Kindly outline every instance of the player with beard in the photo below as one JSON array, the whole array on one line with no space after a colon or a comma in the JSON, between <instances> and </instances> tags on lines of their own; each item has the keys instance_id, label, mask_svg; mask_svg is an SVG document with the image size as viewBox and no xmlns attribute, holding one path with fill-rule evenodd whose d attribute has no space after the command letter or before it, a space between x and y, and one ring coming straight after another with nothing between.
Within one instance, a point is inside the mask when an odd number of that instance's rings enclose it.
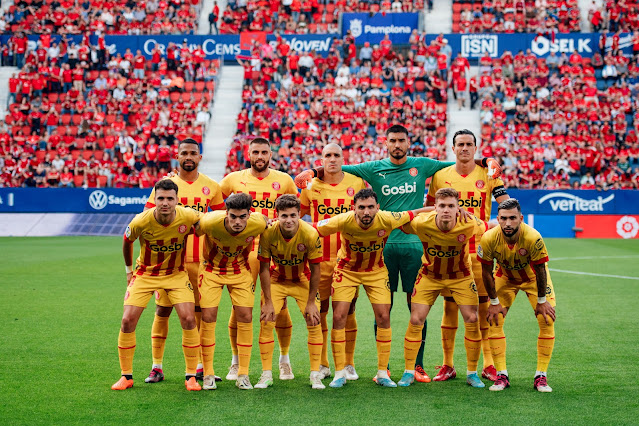
<instances>
[{"instance_id":1,"label":"player with beard","mask_svg":"<svg viewBox=\"0 0 639 426\"><path fill-rule=\"evenodd\" d=\"M424 195L427 179L443 168L455 165L455 162L442 162L423 157L412 157L407 155L410 147L410 141L407 129L400 125L393 125L386 130L386 145L389 155L386 159L342 167L343 172L350 173L367 181L380 198L380 209L387 211L405 211L421 208L424 204ZM408 235L396 229L390 235L384 249L384 256L390 282L391 294L391 310L393 301L393 294L398 288L400 276L409 310L411 306L411 296L415 280L421 266L422 246L418 237L414 235ZM422 342L416 359L415 380L429 383L430 379L423 369L423 351L427 325L422 328ZM296 185L303 190L314 177L323 177L324 172L323 168L305 170L295 178ZM492 178L498 178L501 172L499 164L493 158L485 158L481 160L475 160L476 164L490 168ZM377 323L375 329L377 335Z\"/></svg>"},{"instance_id":2,"label":"player with beard","mask_svg":"<svg viewBox=\"0 0 639 426\"><path fill-rule=\"evenodd\" d=\"M198 172L198 167L202 158L200 154L198 142L188 137L179 143L177 157L179 167L176 175L168 178L177 184L179 192L178 199L178 205L191 208L201 213L206 213L209 209L214 210L224 209L222 194L219 184L207 176ZM145 382L150 383L156 383L164 380L163 367L163 359L166 339L168 334L169 317L173 310L172 305L166 292L159 289L156 293L156 311L152 328L152 353L153 363L151 371ZM199 266L201 261L206 258L204 239L192 234L187 237L186 252L184 262L191 283L197 283ZM198 288L195 284L193 288L195 307L195 315L198 331L200 327L201 317L200 300ZM145 210L155 207L155 190L153 190L145 206ZM196 379L202 380L203 376L202 358L200 354L198 362Z\"/></svg>"},{"instance_id":3,"label":"player with beard","mask_svg":"<svg viewBox=\"0 0 639 426\"><path fill-rule=\"evenodd\" d=\"M272 154L270 142L266 139L257 137L249 142L249 150L250 168L231 173L220 182L223 197L226 198L232 194L241 193L249 194L253 199L251 211L261 213L269 219L275 219L275 200L283 194L292 194L297 195L297 190L291 177L287 174L270 168ZM278 316L275 326L280 347L280 380L290 380L294 378L288 353L291 340L292 324L286 303ZM229 334L233 356L227 380L237 380L238 363L237 340L237 323L234 309L229 320ZM259 237L254 242L249 258L249 265L254 284L256 283L260 268L260 263L257 257L257 249L259 245Z\"/></svg>"}]
</instances>

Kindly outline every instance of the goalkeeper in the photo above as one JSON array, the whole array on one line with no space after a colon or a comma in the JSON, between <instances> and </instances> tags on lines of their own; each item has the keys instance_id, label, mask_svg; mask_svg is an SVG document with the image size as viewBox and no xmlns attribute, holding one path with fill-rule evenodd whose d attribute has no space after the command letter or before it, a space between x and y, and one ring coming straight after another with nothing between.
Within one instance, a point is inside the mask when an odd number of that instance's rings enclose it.
<instances>
[{"instance_id":1,"label":"goalkeeper","mask_svg":"<svg viewBox=\"0 0 639 426\"><path fill-rule=\"evenodd\" d=\"M421 208L424 204L424 195L426 187L426 180L442 169L455 164L455 162L442 162L423 157L412 157L407 155L410 145L408 130L402 125L393 125L386 130L386 145L390 158L348 166L343 166L342 170L366 180L380 197L380 209L388 211L405 211ZM384 250L384 258L388 271L391 290L391 308L401 277L402 289L406 294L406 300L410 311L413 286L421 264L423 249L418 236L405 234L399 230L394 230L387 241ZM415 366L415 380L422 382L431 382L423 368L423 360L424 344L427 328L425 323L422 333L422 339ZM302 171L295 179L296 185L303 190L314 177L323 178L323 168ZM500 177L501 169L497 161L491 158L485 158L481 160L475 160L479 166L494 168L492 178Z\"/></svg>"}]
</instances>

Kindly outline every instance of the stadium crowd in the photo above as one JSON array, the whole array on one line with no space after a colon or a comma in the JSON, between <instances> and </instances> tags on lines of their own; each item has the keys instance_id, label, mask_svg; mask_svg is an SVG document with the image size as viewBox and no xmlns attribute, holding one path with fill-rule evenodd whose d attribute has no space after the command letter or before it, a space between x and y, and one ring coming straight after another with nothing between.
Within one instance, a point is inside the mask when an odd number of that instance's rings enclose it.
<instances>
[{"instance_id":1,"label":"stadium crowd","mask_svg":"<svg viewBox=\"0 0 639 426\"><path fill-rule=\"evenodd\" d=\"M639 29L639 7L637 2L624 0L618 1L611 1L607 0L603 2L597 2L593 1L588 12L588 16L592 31L597 32L605 30L612 32L632 32Z\"/></svg>"},{"instance_id":2,"label":"stadium crowd","mask_svg":"<svg viewBox=\"0 0 639 426\"><path fill-rule=\"evenodd\" d=\"M200 45L192 51L186 44L169 46L171 56L162 58L157 48L151 59L145 59L140 51L109 56L106 51L102 56L85 38L80 44L52 43L47 48L41 39L33 51L26 50L22 68L9 79L8 113L0 124L0 186L54 187L58 186L113 187L152 187L155 181L174 167L178 140L191 137L201 142L204 129L210 118L209 107L212 100L219 64L217 60L206 60Z\"/></svg>"}]
</instances>

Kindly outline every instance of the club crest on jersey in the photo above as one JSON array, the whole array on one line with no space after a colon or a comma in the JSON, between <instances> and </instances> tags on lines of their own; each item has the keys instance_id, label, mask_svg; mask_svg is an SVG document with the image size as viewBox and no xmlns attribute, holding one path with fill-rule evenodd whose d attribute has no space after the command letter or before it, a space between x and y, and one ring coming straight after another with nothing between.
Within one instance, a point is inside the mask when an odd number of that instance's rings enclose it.
<instances>
[{"instance_id":1,"label":"club crest on jersey","mask_svg":"<svg viewBox=\"0 0 639 426\"><path fill-rule=\"evenodd\" d=\"M386 233L386 231L382 229L383 230L379 230L377 233L378 237L383 237Z\"/></svg>"},{"instance_id":2,"label":"club crest on jersey","mask_svg":"<svg viewBox=\"0 0 639 426\"><path fill-rule=\"evenodd\" d=\"M178 231L179 233L184 234L187 230L187 226L183 224L179 226Z\"/></svg>"},{"instance_id":3,"label":"club crest on jersey","mask_svg":"<svg viewBox=\"0 0 639 426\"><path fill-rule=\"evenodd\" d=\"M252 242L254 239L254 237L252 236L250 236L246 238L245 242L248 243Z\"/></svg>"},{"instance_id":4,"label":"club crest on jersey","mask_svg":"<svg viewBox=\"0 0 639 426\"><path fill-rule=\"evenodd\" d=\"M210 189L208 187L204 186L202 189L202 193L205 195L209 195L210 193Z\"/></svg>"},{"instance_id":5,"label":"club crest on jersey","mask_svg":"<svg viewBox=\"0 0 639 426\"><path fill-rule=\"evenodd\" d=\"M485 186L485 182L482 180L477 180L475 184L478 189L483 189Z\"/></svg>"},{"instance_id":6,"label":"club crest on jersey","mask_svg":"<svg viewBox=\"0 0 639 426\"><path fill-rule=\"evenodd\" d=\"M297 245L297 250L301 252L305 251L306 250L306 246L302 243L301 243Z\"/></svg>"},{"instance_id":7,"label":"club crest on jersey","mask_svg":"<svg viewBox=\"0 0 639 426\"><path fill-rule=\"evenodd\" d=\"M457 238L458 242L462 243L466 240L466 236L465 234L461 234L457 236Z\"/></svg>"},{"instance_id":8,"label":"club crest on jersey","mask_svg":"<svg viewBox=\"0 0 639 426\"><path fill-rule=\"evenodd\" d=\"M354 196L354 192L355 193L353 188L352 187L348 187L346 191L348 196Z\"/></svg>"},{"instance_id":9,"label":"club crest on jersey","mask_svg":"<svg viewBox=\"0 0 639 426\"><path fill-rule=\"evenodd\" d=\"M520 248L519 250L519 254L522 256L526 256L528 253L528 251L524 248Z\"/></svg>"},{"instance_id":10,"label":"club crest on jersey","mask_svg":"<svg viewBox=\"0 0 639 426\"><path fill-rule=\"evenodd\" d=\"M409 174L414 177L417 176L418 172L417 168L414 168L414 167L409 170Z\"/></svg>"},{"instance_id":11,"label":"club crest on jersey","mask_svg":"<svg viewBox=\"0 0 639 426\"><path fill-rule=\"evenodd\" d=\"M278 190L282 187L280 186L279 182L273 182L272 184L272 188L277 191Z\"/></svg>"}]
</instances>

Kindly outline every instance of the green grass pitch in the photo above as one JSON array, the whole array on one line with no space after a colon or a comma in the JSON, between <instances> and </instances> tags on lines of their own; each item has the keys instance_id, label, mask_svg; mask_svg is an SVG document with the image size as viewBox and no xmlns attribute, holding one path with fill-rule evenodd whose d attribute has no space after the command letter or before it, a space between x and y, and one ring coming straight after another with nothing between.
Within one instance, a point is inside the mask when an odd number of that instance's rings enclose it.
<instances>
[{"instance_id":1,"label":"green grass pitch","mask_svg":"<svg viewBox=\"0 0 639 426\"><path fill-rule=\"evenodd\" d=\"M639 420L639 386L636 379L639 362L639 329L636 316L639 311L639 240L547 240L553 269L585 273L550 272L557 292L557 340L549 371L549 383L555 392L541 395L531 389L535 369L537 324L527 301L520 295L507 318L508 364L512 387L499 394L465 385L465 357L462 328L458 331L455 359L460 378L444 383L416 384L409 388L393 389L378 388L371 380L377 367L370 304L364 296L357 306L359 330L355 362L361 378L340 390L313 391L308 384L308 360L304 322L294 303L290 303L294 329L291 357L296 380L281 383L276 377L274 386L268 390L238 391L232 382L223 381L216 391L193 393L184 389L181 335L177 318L171 320L164 366L166 380L158 385L143 383L151 365L150 336L153 309L147 310L140 320L134 366L135 388L122 392L110 391L110 385L120 377L116 344L125 284L120 238L65 237L57 238L0 238L0 322L2 341L0 352L0 423L5 424L64 423L236 423L400 423L475 424L483 423L596 424L637 424ZM403 340L409 313L400 293L392 314L393 342L390 370L395 381L403 370ZM231 300L224 295L220 309L215 360L216 374L226 376L231 357L226 325ZM425 363L430 374L441 361L440 328L441 298L429 316ZM255 383L261 371L257 341L259 327L256 320L250 379ZM630 279L589 274L635 277Z\"/></svg>"}]
</instances>

